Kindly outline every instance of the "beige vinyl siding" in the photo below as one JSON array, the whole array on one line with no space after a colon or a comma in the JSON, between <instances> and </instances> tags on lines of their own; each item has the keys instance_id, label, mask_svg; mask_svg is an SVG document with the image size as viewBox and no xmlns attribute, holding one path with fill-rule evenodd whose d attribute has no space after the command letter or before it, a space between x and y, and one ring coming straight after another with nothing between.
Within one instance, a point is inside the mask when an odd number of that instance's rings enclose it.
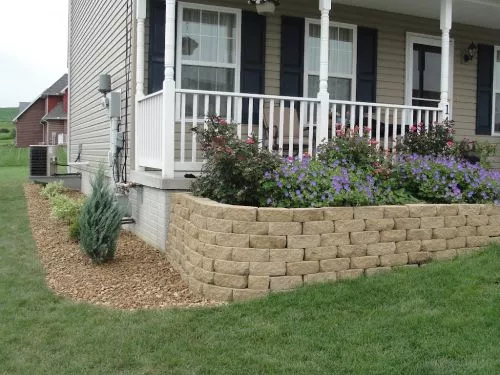
<instances>
[{"instance_id":1,"label":"beige vinyl siding","mask_svg":"<svg viewBox=\"0 0 500 375\"><path fill-rule=\"evenodd\" d=\"M354 24L358 26L376 28L378 33L377 88L377 103L404 104L405 96L406 64L406 36L408 32L439 36L441 35L439 20L423 18L343 5L334 4L331 14L332 21ZM465 48L473 41L477 44L482 43L493 45L500 45L500 30L495 30L453 23L452 36L454 43L454 67L452 101L453 117L457 132L457 138L467 137L497 144L497 156L491 159L495 168L500 168L500 137L475 136L477 58L466 64L462 61ZM281 15L320 19L317 1L288 0L276 8L276 13L267 17L266 55L265 94L279 94L280 82ZM239 0L201 0L189 2L203 4L225 6L250 10L255 9Z\"/></svg>"},{"instance_id":2,"label":"beige vinyl siding","mask_svg":"<svg viewBox=\"0 0 500 375\"><path fill-rule=\"evenodd\" d=\"M133 11L132 0L112 0L104 2L95 0L71 0L71 21L69 38L70 110L70 124L71 128L70 137L71 151L70 160L74 161L77 157L79 144L82 148L80 161L91 163L86 169L95 170L99 162L107 162L107 154L109 147L109 132L110 124L107 114L101 103L102 95L97 91L99 74L106 73L112 76L112 90L122 89L122 114L125 114L126 72L133 67L133 56L131 56L132 66L126 66L125 58L126 54L126 39L127 1L129 5L129 12ZM133 117L133 95L134 87L131 83L129 93L129 100L127 109L129 130L133 129L131 121ZM130 36L133 40L134 34L132 29ZM122 117L122 125L126 119Z\"/></svg>"}]
</instances>

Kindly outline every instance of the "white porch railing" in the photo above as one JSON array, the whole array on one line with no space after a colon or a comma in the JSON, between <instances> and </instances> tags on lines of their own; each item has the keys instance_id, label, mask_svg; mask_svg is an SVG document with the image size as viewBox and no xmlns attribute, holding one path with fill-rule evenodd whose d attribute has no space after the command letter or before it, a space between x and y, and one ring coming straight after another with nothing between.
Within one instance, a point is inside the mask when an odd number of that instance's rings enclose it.
<instances>
[{"instance_id":1,"label":"white porch railing","mask_svg":"<svg viewBox=\"0 0 500 375\"><path fill-rule=\"evenodd\" d=\"M207 117L213 115L218 115L222 117L228 122L237 123L237 136L244 139L253 134L261 141L260 146L284 155L302 154L306 152L313 153L314 130L318 116L319 100L315 98L305 98L226 92L219 92L180 89L176 91L176 114L175 118L176 150L175 156L176 170L188 171L193 170L197 171L201 169L202 157L195 135L191 129L204 124Z\"/></svg>"},{"instance_id":2,"label":"white porch railing","mask_svg":"<svg viewBox=\"0 0 500 375\"><path fill-rule=\"evenodd\" d=\"M364 134L366 128L370 128L371 135L384 150L394 150L397 138L403 136L410 131L410 128L418 124L424 124L426 129L432 124L439 120L441 111L440 108L385 104L331 100L330 103L330 112L333 120L329 123L330 128L328 134L334 137L336 128L344 129L349 128L359 127L359 135Z\"/></svg>"},{"instance_id":3,"label":"white porch railing","mask_svg":"<svg viewBox=\"0 0 500 375\"><path fill-rule=\"evenodd\" d=\"M135 128L136 156L136 164L140 167L145 167L158 169L162 169L162 140L163 116L163 92L160 91L144 97L137 100L136 112L137 112Z\"/></svg>"},{"instance_id":4,"label":"white porch railing","mask_svg":"<svg viewBox=\"0 0 500 375\"><path fill-rule=\"evenodd\" d=\"M440 118L440 109L436 108L333 100L329 100L329 111L330 117L326 125L329 129L319 132L320 100L316 98L302 98L240 93L177 89L175 93L175 114L167 114L170 120L163 118L163 95L162 91L138 99L137 106L136 140L137 166L146 168L161 169L173 164L175 172L198 172L202 168L203 156L193 128L199 126L203 126L210 115L219 115L229 123L236 123L237 136L245 140L247 136L254 135L261 141L259 146L286 156L301 155L307 152L314 154L319 141L318 134L325 134L329 138L336 137L336 130L355 129L362 135L368 127L371 137L385 150L394 150L397 138L410 131L410 127L422 123L427 127ZM166 145L167 138L173 141L173 160L163 160L162 147Z\"/></svg>"}]
</instances>

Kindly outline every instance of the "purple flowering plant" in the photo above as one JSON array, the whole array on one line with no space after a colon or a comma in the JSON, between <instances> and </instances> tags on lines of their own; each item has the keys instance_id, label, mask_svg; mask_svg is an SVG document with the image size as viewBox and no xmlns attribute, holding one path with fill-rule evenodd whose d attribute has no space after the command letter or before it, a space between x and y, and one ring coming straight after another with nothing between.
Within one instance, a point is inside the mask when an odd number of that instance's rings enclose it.
<instances>
[{"instance_id":1,"label":"purple flowering plant","mask_svg":"<svg viewBox=\"0 0 500 375\"><path fill-rule=\"evenodd\" d=\"M478 164L473 164L469 162L446 156L425 156L414 154L412 155L402 155L398 156L392 172L395 179L399 182L401 187L418 199L433 203L488 203L497 202L500 198L500 172L487 169Z\"/></svg>"},{"instance_id":2,"label":"purple flowering plant","mask_svg":"<svg viewBox=\"0 0 500 375\"><path fill-rule=\"evenodd\" d=\"M285 159L281 167L275 170L266 172L264 176L262 206L281 207L287 208L298 207L360 206L367 205L406 203L416 202L414 198L397 188L393 189L391 180L381 174L373 173L373 169L359 168L353 164L349 165L346 159L335 160L331 163L308 156L301 158L291 158Z\"/></svg>"}]
</instances>

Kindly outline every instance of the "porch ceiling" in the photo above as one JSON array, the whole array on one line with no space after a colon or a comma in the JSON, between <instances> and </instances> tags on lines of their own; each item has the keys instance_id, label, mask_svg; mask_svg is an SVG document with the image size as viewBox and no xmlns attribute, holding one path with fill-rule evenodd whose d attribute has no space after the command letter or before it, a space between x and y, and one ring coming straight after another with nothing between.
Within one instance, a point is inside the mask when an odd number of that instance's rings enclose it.
<instances>
[{"instance_id":1,"label":"porch ceiling","mask_svg":"<svg viewBox=\"0 0 500 375\"><path fill-rule=\"evenodd\" d=\"M484 27L494 29L500 29L500 0L453 0L453 22L464 24ZM440 0L333 0L334 5L336 3L374 9L391 12L417 16L434 19L440 19Z\"/></svg>"}]
</instances>

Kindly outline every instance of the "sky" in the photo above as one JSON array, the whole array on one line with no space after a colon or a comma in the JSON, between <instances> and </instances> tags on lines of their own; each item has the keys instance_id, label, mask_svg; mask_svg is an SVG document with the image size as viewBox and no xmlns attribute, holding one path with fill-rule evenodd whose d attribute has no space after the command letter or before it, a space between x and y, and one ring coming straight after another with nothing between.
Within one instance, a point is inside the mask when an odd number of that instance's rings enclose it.
<instances>
[{"instance_id":1,"label":"sky","mask_svg":"<svg viewBox=\"0 0 500 375\"><path fill-rule=\"evenodd\" d=\"M48 1L32 0L0 0L0 13L1 17L0 28L0 107L17 107L20 101L31 102L62 75L67 72L67 39L68 17L68 0L52 0Z\"/></svg>"}]
</instances>

